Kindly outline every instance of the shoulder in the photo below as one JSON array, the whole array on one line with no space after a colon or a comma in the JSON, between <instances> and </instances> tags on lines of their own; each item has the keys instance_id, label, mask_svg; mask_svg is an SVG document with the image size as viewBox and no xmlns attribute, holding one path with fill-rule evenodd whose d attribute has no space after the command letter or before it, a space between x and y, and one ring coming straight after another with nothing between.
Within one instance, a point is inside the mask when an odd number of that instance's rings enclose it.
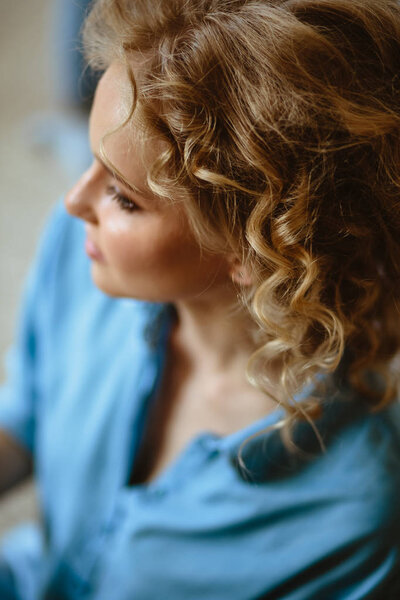
<instances>
[{"instance_id":1,"label":"shoulder","mask_svg":"<svg viewBox=\"0 0 400 600\"><path fill-rule=\"evenodd\" d=\"M320 483L330 487L333 481L335 488L335 497L339 499L342 505L348 507L355 524L383 533L384 528L396 533L397 538L396 543L400 543L400 513L397 508L400 491L400 404L397 402L379 412L373 412L361 401L351 397L340 399L333 403L318 424L327 447L309 468L317 473Z\"/></svg>"},{"instance_id":2,"label":"shoulder","mask_svg":"<svg viewBox=\"0 0 400 600\"><path fill-rule=\"evenodd\" d=\"M373 528L400 526L400 513L397 509L398 499L400 495L400 406L397 402L377 413L373 413L360 402L349 396L325 402L323 416L315 422L315 428L305 422L298 423L292 433L294 445L290 448L284 443L279 429L262 432L243 446L242 459L248 470L243 476L257 484L278 485L284 489L293 489L311 502L324 505L327 513L339 507L342 517L353 515L355 521L367 523ZM318 432L324 444L323 450L315 431Z\"/></svg>"},{"instance_id":3,"label":"shoulder","mask_svg":"<svg viewBox=\"0 0 400 600\"><path fill-rule=\"evenodd\" d=\"M395 598L400 582L400 512L398 508L400 493L400 407L397 403L377 413L352 405L351 401L346 411L349 417L337 425L327 443L326 451L316 463L314 474L314 489L321 488L316 493L324 506L321 522L329 538L328 550L339 559L333 570L339 573L334 585L340 590L349 588L349 596L359 598Z\"/></svg>"},{"instance_id":4,"label":"shoulder","mask_svg":"<svg viewBox=\"0 0 400 600\"><path fill-rule=\"evenodd\" d=\"M386 527L391 535L396 535L396 542L400 547L400 512L398 508L400 493L400 404L397 402L378 413L369 413L361 417L354 427L354 434L349 430L348 451L343 450L342 469L346 469L346 464L350 465L352 476L351 485L356 487L356 494L362 497L363 503L372 520L377 526Z\"/></svg>"},{"instance_id":5,"label":"shoulder","mask_svg":"<svg viewBox=\"0 0 400 600\"><path fill-rule=\"evenodd\" d=\"M338 505L343 512L343 518L351 529L362 537L370 537L378 550L383 551L395 548L398 562L400 550L400 512L398 508L400 493L400 406L397 402L378 413L362 410L358 411L358 407L354 407L355 416L339 426L328 441L326 451L321 461L319 473L324 480L331 477L335 483Z\"/></svg>"},{"instance_id":6,"label":"shoulder","mask_svg":"<svg viewBox=\"0 0 400 600\"><path fill-rule=\"evenodd\" d=\"M323 462L333 466L337 464L337 471L343 473L344 479L358 484L360 493L365 493L369 490L374 491L376 496L379 489L384 493L400 493L400 405L397 401L379 412L373 412L350 401L347 406L341 407L342 414L335 420L328 420L325 435L327 442L327 448Z\"/></svg>"},{"instance_id":7,"label":"shoulder","mask_svg":"<svg viewBox=\"0 0 400 600\"><path fill-rule=\"evenodd\" d=\"M396 403L378 413L372 413L355 401L344 399L330 404L324 415L316 424L325 442L325 450L321 450L313 430L307 423L300 424L293 433L298 450L287 449L278 430L271 431L248 442L243 451L243 458L250 471L247 487L260 502L256 505L265 524L263 532L266 538L274 528L274 539L296 540L294 549L281 547L281 559L294 569L290 576L285 572L286 585L292 589L298 589L298 598L395 598L391 594L400 581L400 512L398 508L400 489L400 406Z\"/></svg>"}]
</instances>

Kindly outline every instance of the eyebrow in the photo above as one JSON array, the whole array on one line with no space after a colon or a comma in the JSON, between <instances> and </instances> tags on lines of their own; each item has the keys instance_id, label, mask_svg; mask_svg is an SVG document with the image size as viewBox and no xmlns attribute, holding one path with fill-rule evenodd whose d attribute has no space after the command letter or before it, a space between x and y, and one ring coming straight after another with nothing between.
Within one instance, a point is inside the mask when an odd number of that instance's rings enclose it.
<instances>
[{"instance_id":1,"label":"eyebrow","mask_svg":"<svg viewBox=\"0 0 400 600\"><path fill-rule=\"evenodd\" d=\"M125 178L121 176L101 159L97 153L92 153L95 158L110 175L116 180L127 188L134 194L139 195L145 199L150 200L149 195L132 184L128 183Z\"/></svg>"}]
</instances>

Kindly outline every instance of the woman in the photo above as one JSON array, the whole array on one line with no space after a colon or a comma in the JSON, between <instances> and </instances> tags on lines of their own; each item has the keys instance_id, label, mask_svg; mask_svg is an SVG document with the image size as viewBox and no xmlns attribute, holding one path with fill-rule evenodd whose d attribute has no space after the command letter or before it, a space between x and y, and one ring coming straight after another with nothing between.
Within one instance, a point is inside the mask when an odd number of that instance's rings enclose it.
<instances>
[{"instance_id":1,"label":"woman","mask_svg":"<svg viewBox=\"0 0 400 600\"><path fill-rule=\"evenodd\" d=\"M13 372L0 404L3 444L25 455L15 479L22 476L34 456L43 515L42 533L20 530L3 545L4 598L182 599L319 599L398 598L400 575L400 517L396 509L400 483L400 464L397 357L400 347L398 320L400 257L399 165L400 161L400 7L393 0L179 0L97 0L85 25L86 49L92 65L104 72L97 90L89 126L94 162L65 198L68 214L59 206L47 230L28 287Z\"/></svg>"}]
</instances>

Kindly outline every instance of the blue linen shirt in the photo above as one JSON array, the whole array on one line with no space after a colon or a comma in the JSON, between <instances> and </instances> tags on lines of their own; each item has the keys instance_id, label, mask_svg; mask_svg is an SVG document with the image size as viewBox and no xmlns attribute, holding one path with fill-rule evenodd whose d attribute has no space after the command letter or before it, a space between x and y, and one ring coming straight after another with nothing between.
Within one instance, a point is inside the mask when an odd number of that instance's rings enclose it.
<instances>
[{"instance_id":1,"label":"blue linen shirt","mask_svg":"<svg viewBox=\"0 0 400 600\"><path fill-rule=\"evenodd\" d=\"M42 516L41 527L23 526L10 533L3 542L0 566L0 598L26 600L156 600L254 600L258 598L290 600L330 600L387 599L400 597L400 416L397 404L377 414L370 414L349 390L324 399L325 412L318 425L328 449L322 453L308 424L298 425L294 436L303 453L291 454L283 446L278 431L270 428L243 447L243 459L249 471L242 470L236 455L244 439L277 423L283 414L278 410L242 430L222 438L208 431L196 436L165 471L151 483L130 486L128 482L147 419L148 409L156 394L163 369L170 319L170 306L107 297L92 284L89 262L83 250L85 233L81 223L67 215L60 204L48 225L27 285L16 344L9 358L9 376L0 393L0 425L33 452Z\"/></svg>"}]
</instances>

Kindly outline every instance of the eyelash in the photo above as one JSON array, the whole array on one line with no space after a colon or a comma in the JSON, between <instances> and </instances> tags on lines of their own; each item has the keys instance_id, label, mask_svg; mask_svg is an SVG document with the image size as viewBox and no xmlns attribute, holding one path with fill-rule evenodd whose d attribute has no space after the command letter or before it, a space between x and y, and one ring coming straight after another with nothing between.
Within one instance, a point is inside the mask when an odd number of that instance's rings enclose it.
<instances>
[{"instance_id":1,"label":"eyelash","mask_svg":"<svg viewBox=\"0 0 400 600\"><path fill-rule=\"evenodd\" d=\"M117 191L117 189L110 185L107 189L107 193L110 194L111 198L117 202L121 209L131 213L135 211L140 210L140 207L132 200L124 196Z\"/></svg>"}]
</instances>

